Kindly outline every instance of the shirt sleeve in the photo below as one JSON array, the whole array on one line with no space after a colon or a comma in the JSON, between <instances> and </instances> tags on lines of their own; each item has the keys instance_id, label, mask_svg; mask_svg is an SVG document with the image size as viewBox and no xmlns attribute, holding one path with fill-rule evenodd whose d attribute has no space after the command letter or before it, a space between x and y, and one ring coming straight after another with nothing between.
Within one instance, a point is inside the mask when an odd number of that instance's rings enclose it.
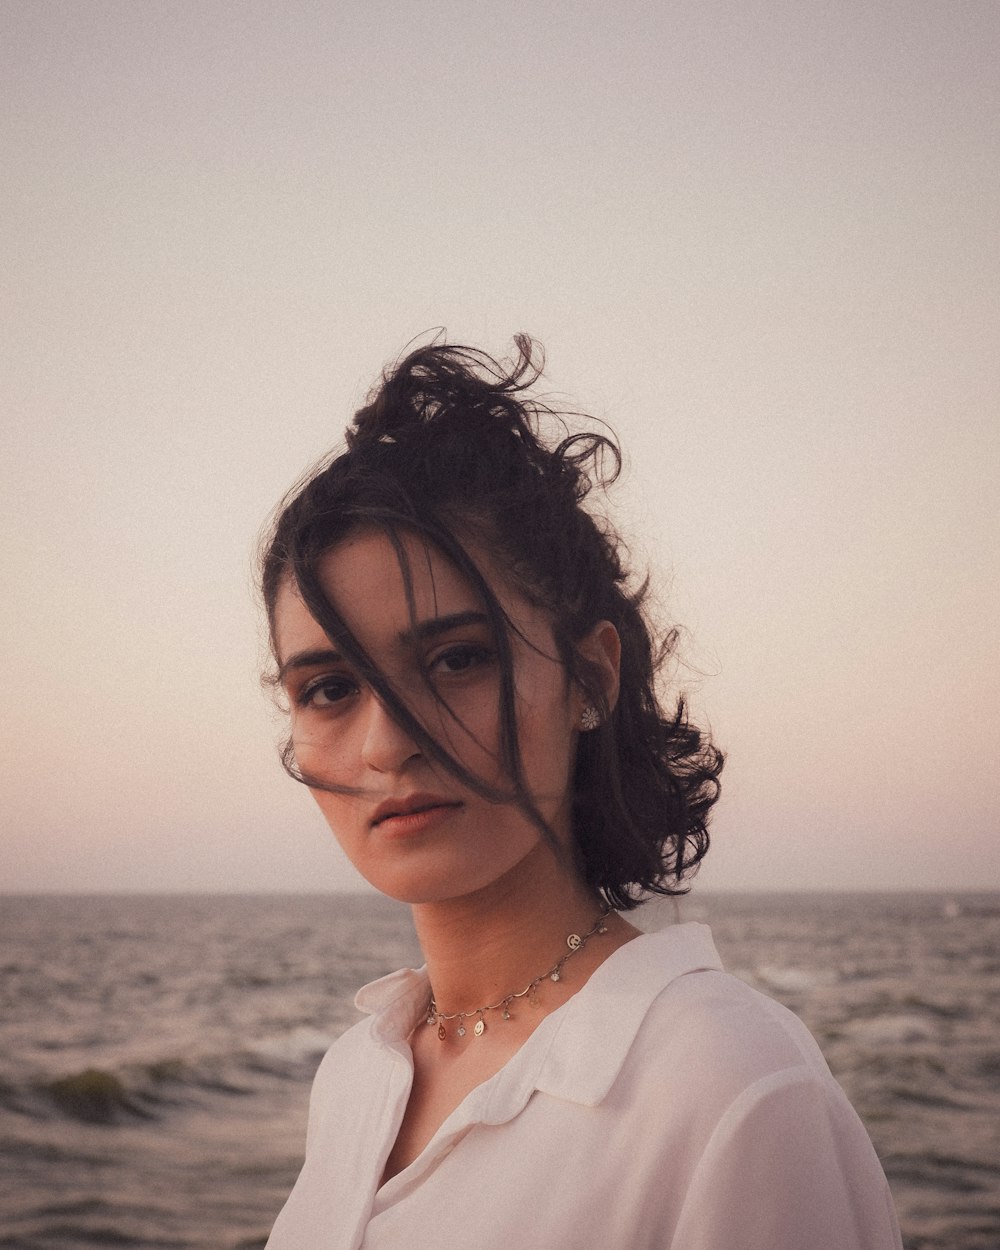
<instances>
[{"instance_id":1,"label":"shirt sleeve","mask_svg":"<svg viewBox=\"0 0 1000 1250\"><path fill-rule=\"evenodd\" d=\"M717 1124L696 1167L669 1250L901 1250L901 1239L888 1185L866 1131L838 1085L809 1067L775 1073L756 1082L732 1103Z\"/></svg>"}]
</instances>

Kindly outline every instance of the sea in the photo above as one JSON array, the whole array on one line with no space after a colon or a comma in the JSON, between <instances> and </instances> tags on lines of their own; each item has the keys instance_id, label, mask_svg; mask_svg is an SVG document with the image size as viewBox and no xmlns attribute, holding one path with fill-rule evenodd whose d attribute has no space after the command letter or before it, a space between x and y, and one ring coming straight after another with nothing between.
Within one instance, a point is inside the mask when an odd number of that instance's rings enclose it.
<instances>
[{"instance_id":1,"label":"sea","mask_svg":"<svg viewBox=\"0 0 1000 1250\"><path fill-rule=\"evenodd\" d=\"M11 896L0 898L0 1246L6 1250L91 1250L95 1247L189 1250L253 1250L262 1246L301 1165L310 1081L323 1051L357 1018L352 999L358 986L395 968L421 962L408 911L375 895L300 896ZM682 900L652 903L637 915L649 929L677 919L708 921L729 970L790 1007L810 1028L870 1133L893 1190L907 1250L1000 1250L1000 893L725 894L699 891Z\"/></svg>"}]
</instances>

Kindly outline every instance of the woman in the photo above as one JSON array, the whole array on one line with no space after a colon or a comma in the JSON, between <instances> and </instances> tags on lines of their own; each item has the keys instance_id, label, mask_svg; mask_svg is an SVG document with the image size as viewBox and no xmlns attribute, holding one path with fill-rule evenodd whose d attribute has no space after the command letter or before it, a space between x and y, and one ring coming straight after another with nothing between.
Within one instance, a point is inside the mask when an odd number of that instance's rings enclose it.
<instances>
[{"instance_id":1,"label":"woman","mask_svg":"<svg viewBox=\"0 0 1000 1250\"><path fill-rule=\"evenodd\" d=\"M541 429L562 420L524 392L539 376L526 338L509 370L476 350L436 345L415 351L388 373L347 434L347 450L324 463L283 505L264 557L263 585L278 676L292 712L285 766L309 786L348 858L379 891L410 904L427 967L395 973L361 990L356 1003L366 1015L326 1055L313 1086L304 1169L267 1242L270 1250L374 1250L447 1246L709 1250L883 1250L900 1244L887 1186L866 1134L799 1020L723 972L706 926L685 923L643 936L622 916L650 894L677 894L709 846L705 820L717 795L722 756L687 720L683 703L665 709L655 684L674 637L657 642L612 528L582 506L592 484L614 480L621 460L607 434L573 433L546 444Z\"/></svg>"}]
</instances>

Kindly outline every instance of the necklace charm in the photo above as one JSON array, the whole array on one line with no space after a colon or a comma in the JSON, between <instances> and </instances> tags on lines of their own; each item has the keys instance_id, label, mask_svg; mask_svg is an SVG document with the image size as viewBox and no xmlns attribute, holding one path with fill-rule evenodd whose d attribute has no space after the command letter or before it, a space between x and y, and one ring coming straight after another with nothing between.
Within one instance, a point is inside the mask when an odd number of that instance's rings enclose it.
<instances>
[{"instance_id":1,"label":"necklace charm","mask_svg":"<svg viewBox=\"0 0 1000 1250\"><path fill-rule=\"evenodd\" d=\"M466 1036L465 1020L474 1014L477 1018L473 1030L475 1037L482 1037L487 1027L483 1013L499 1009L505 1021L511 1021L510 1005L514 1000L526 997L532 1007L539 1008L541 1004L538 994L538 988L542 981L547 979L554 983L561 982L563 965L571 956L583 947L592 936L608 932L605 920L611 908L605 908L587 934L570 933L565 940L568 950L549 970L532 980L524 989L508 995L497 1002L466 1012L445 1013L439 1010L433 995L427 1008L426 1023L432 1026L436 1024L438 1037L443 1042L447 1036L445 1021L458 1020L455 1032L460 1039Z\"/></svg>"}]
</instances>

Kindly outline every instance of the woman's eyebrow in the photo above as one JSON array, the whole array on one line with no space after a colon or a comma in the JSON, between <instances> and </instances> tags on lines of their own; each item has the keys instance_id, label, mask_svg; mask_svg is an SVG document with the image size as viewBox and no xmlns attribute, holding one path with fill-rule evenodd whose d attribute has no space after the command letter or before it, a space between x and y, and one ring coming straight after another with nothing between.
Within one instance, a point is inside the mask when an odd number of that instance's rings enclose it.
<instances>
[{"instance_id":1,"label":"woman's eyebrow","mask_svg":"<svg viewBox=\"0 0 1000 1250\"><path fill-rule=\"evenodd\" d=\"M278 680L283 683L288 673L296 670L340 662L343 656L334 650L327 648L307 650L295 653L281 664L278 671Z\"/></svg>"},{"instance_id":2,"label":"woman's eyebrow","mask_svg":"<svg viewBox=\"0 0 1000 1250\"><path fill-rule=\"evenodd\" d=\"M489 619L485 613L475 610L468 610L420 621L400 634L400 642L407 644L431 639L455 629L470 625L489 625ZM317 648L294 653L279 666L278 680L283 683L290 672L313 667L341 662L343 658L339 652L330 648Z\"/></svg>"},{"instance_id":3,"label":"woman's eyebrow","mask_svg":"<svg viewBox=\"0 0 1000 1250\"><path fill-rule=\"evenodd\" d=\"M451 630L470 625L489 625L489 619L484 612L476 610L466 610L417 622L410 628L400 635L400 642L410 643L432 639Z\"/></svg>"}]
</instances>

